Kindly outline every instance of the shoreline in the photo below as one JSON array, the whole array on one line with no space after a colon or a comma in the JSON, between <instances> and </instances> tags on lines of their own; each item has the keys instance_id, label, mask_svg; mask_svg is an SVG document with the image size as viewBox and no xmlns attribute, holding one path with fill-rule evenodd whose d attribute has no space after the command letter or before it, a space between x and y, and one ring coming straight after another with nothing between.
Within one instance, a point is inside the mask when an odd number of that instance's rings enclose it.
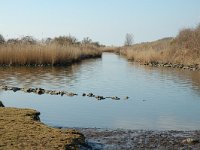
<instances>
[{"instance_id":1,"label":"shoreline","mask_svg":"<svg viewBox=\"0 0 200 150\"><path fill-rule=\"evenodd\" d=\"M166 63L152 62L148 62L150 63L140 63L140 65L142 65L154 67L162 67L171 68L175 68L185 70L196 71L200 71L200 68L198 64L194 65L188 65L180 64Z\"/></svg>"},{"instance_id":2,"label":"shoreline","mask_svg":"<svg viewBox=\"0 0 200 150\"><path fill-rule=\"evenodd\" d=\"M118 129L89 128L73 128L51 127L41 122L39 117L40 113L37 110L6 107L0 107L0 145L0 149L25 149L31 148L66 149L79 149L83 150L104 149L114 149L118 150L125 149L196 149L200 148L200 130L183 131L173 130L166 130L162 131L158 130L140 130Z\"/></svg>"},{"instance_id":3,"label":"shoreline","mask_svg":"<svg viewBox=\"0 0 200 150\"><path fill-rule=\"evenodd\" d=\"M85 139L84 135L77 131L78 130L70 129L66 130L58 129L51 127L48 126L41 122L40 121L39 117L40 113L35 110L30 109L26 109L6 107L0 107L0 149L60 149L75 150L80 148L80 145L85 145Z\"/></svg>"},{"instance_id":4,"label":"shoreline","mask_svg":"<svg viewBox=\"0 0 200 150\"><path fill-rule=\"evenodd\" d=\"M114 130L110 129L86 128L74 128L76 129L85 135L87 144L89 145L91 150L94 149L99 149L108 150L113 149L117 150L126 149L160 149L164 150L171 149L199 149L200 147L200 130L190 131L178 131L174 130L168 131L169 130L164 131L144 130L132 130L118 129Z\"/></svg>"},{"instance_id":5,"label":"shoreline","mask_svg":"<svg viewBox=\"0 0 200 150\"><path fill-rule=\"evenodd\" d=\"M84 60L91 59L102 58L102 53L98 54L90 54L82 56L79 58L70 60L65 62L61 64L62 63L48 64L36 64L38 63L30 64L22 64L24 65L20 64L0 64L0 67L67 67L72 65L75 64L82 63L80 62Z\"/></svg>"},{"instance_id":6,"label":"shoreline","mask_svg":"<svg viewBox=\"0 0 200 150\"><path fill-rule=\"evenodd\" d=\"M133 62L134 64L134 62L139 64L140 65L154 67L158 68L161 67L176 69L184 70L195 71L200 71L200 65L198 64L187 65L178 63L179 64L173 63L168 62L170 63L162 63L154 61L155 62L145 62L135 61L131 59L128 59L126 55L120 54L120 55L125 57L126 58L128 62Z\"/></svg>"},{"instance_id":7,"label":"shoreline","mask_svg":"<svg viewBox=\"0 0 200 150\"><path fill-rule=\"evenodd\" d=\"M160 67L171 68L183 70L196 71L200 71L200 65L198 64L192 64L188 65L180 63L176 63L166 62L167 63L155 61L149 62L134 61L133 59L130 59L126 56L128 55L126 55L119 51L119 52L114 50L112 51L102 51L105 53L112 53L116 54L120 56L122 56L127 59L128 62L134 62L139 64L140 65L154 67L158 67L156 68Z\"/></svg>"}]
</instances>

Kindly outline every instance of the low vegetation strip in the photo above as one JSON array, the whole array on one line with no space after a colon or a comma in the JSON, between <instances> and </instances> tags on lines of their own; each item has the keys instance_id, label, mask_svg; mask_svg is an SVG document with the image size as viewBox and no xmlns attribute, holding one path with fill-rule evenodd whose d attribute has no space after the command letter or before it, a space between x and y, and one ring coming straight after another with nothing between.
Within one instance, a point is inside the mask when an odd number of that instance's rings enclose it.
<instances>
[{"instance_id":1,"label":"low vegetation strip","mask_svg":"<svg viewBox=\"0 0 200 150\"><path fill-rule=\"evenodd\" d=\"M0 107L0 149L9 149L7 150L14 149L28 149L26 150L35 149L47 149L51 150L56 149L68 149L66 150L75 149L79 149L79 145L84 145L85 143L85 138L82 134L75 130L70 129L66 130L57 129L55 128L49 127L39 121L39 115L40 113L34 110L28 109L8 108L4 107Z\"/></svg>"},{"instance_id":2,"label":"low vegetation strip","mask_svg":"<svg viewBox=\"0 0 200 150\"><path fill-rule=\"evenodd\" d=\"M190 66L194 66L196 67L192 67L192 70L199 70L193 68L199 68L200 66L200 25L193 29L184 29L180 31L178 35L174 38L166 38L156 41L137 44L135 44L131 46L125 46L121 48L121 54L125 55L130 60L139 62L143 64L149 64L153 66L159 66L154 64L177 64L178 66L182 66L187 68L187 67L191 68Z\"/></svg>"}]
</instances>

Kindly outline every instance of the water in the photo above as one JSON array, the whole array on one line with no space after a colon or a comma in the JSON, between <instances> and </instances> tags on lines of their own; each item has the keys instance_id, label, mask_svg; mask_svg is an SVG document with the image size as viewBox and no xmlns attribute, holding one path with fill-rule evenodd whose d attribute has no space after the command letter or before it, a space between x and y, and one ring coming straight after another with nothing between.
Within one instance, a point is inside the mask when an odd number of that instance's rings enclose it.
<instances>
[{"instance_id":1,"label":"water","mask_svg":"<svg viewBox=\"0 0 200 150\"><path fill-rule=\"evenodd\" d=\"M73 65L69 67L50 68L0 68L0 84L5 85L21 87L40 87L46 89L71 91L79 94L79 96L73 97L29 94L21 92L0 91L0 98L7 107L32 108L41 112L41 121L51 126L72 127L95 128L108 128L115 129L119 128L126 129L141 129L164 130L191 130L200 129L200 72L195 72L184 70L161 68L154 68L142 66L129 62L124 58L115 54L109 53L104 53L101 59L94 59L86 60L81 63ZM118 101L108 99L99 101L93 98L85 97L80 96L83 92L87 93L91 92L97 95L110 96L117 96L122 98ZM127 101L123 98L127 96L131 97Z\"/></svg>"}]
</instances>

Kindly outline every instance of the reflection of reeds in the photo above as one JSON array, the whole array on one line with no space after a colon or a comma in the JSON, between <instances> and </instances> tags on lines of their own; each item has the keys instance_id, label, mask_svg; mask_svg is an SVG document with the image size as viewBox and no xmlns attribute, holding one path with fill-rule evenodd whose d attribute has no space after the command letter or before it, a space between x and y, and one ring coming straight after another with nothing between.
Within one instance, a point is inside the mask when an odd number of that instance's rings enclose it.
<instances>
[{"instance_id":1,"label":"reflection of reeds","mask_svg":"<svg viewBox=\"0 0 200 150\"><path fill-rule=\"evenodd\" d=\"M45 86L49 88L56 89L57 87L61 88L65 88L77 79L77 72L81 71L80 70L81 65L79 64L74 64L67 67L18 67L0 67L0 86L2 85L15 86L20 86L28 88L29 87L37 87L42 84L42 88L45 88ZM85 65L85 60L84 63Z\"/></svg>"},{"instance_id":2,"label":"reflection of reeds","mask_svg":"<svg viewBox=\"0 0 200 150\"><path fill-rule=\"evenodd\" d=\"M179 32L178 36L175 38L167 38L153 42L142 43L140 44L136 44L130 47L126 47L122 48L121 53L125 55L130 59L135 61L144 62L153 62L176 63L183 64L187 65L198 64L200 65L200 25L194 29L185 29Z\"/></svg>"},{"instance_id":3,"label":"reflection of reeds","mask_svg":"<svg viewBox=\"0 0 200 150\"><path fill-rule=\"evenodd\" d=\"M29 66L38 65L53 65L51 66L60 65L66 65L74 61L78 61L85 58L96 57L101 56L101 51L96 48L92 46L74 46L72 45L64 46L56 44L49 44L45 45L37 44L6 44L0 46L0 65L23 65L31 65Z\"/></svg>"}]
</instances>

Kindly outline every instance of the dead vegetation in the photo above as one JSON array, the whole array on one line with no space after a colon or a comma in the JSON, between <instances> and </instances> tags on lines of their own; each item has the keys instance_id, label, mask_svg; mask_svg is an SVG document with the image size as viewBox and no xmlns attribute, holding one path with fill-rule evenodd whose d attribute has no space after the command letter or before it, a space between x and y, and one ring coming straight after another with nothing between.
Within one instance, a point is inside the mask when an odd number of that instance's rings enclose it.
<instances>
[{"instance_id":1,"label":"dead vegetation","mask_svg":"<svg viewBox=\"0 0 200 150\"><path fill-rule=\"evenodd\" d=\"M8 108L4 107L0 107L0 149L9 149L7 150L14 149L28 149L26 150L35 149L47 149L51 150L56 149L65 149L69 150L71 149L76 150L74 149L79 149L78 145L84 145L85 143L85 137L80 133L75 130L70 129L66 130L56 129L45 125L39 121L39 112L29 109Z\"/></svg>"},{"instance_id":2,"label":"dead vegetation","mask_svg":"<svg viewBox=\"0 0 200 150\"><path fill-rule=\"evenodd\" d=\"M106 47L104 47L100 49L104 52L116 53L120 53L120 49L122 49L120 47L108 46Z\"/></svg>"},{"instance_id":3,"label":"dead vegetation","mask_svg":"<svg viewBox=\"0 0 200 150\"><path fill-rule=\"evenodd\" d=\"M177 64L192 65L196 65L196 64L200 65L200 25L193 29L184 29L180 31L178 35L174 38L165 38L157 41L151 42L142 43L138 44L134 44L133 46L128 47L124 47L121 49L121 53L127 56L128 59L139 62L144 63L158 62L159 63L170 63Z\"/></svg>"},{"instance_id":4,"label":"dead vegetation","mask_svg":"<svg viewBox=\"0 0 200 150\"><path fill-rule=\"evenodd\" d=\"M43 42L35 40L34 38L27 36L20 39L10 39L6 41L4 39L0 40L0 65L3 66L62 66L70 64L70 63L79 61L86 58L101 57L101 53L100 46L94 44L94 42L92 43L82 44L79 42L73 37L59 37L52 39L49 38L43 41Z\"/></svg>"}]
</instances>

